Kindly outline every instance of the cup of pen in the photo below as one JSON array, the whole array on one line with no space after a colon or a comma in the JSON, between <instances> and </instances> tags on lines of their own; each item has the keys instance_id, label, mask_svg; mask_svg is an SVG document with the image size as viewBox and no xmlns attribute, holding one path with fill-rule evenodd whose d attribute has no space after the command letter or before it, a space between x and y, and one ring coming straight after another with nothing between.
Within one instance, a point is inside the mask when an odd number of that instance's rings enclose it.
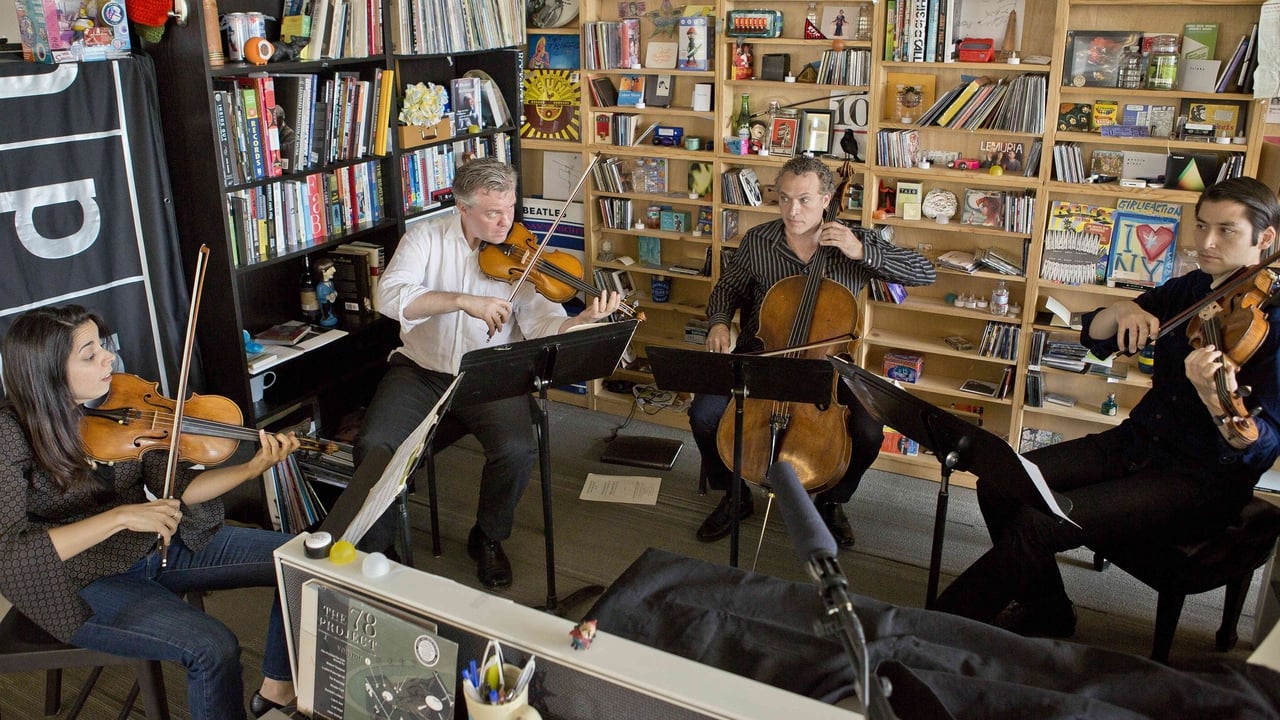
<instances>
[{"instance_id":1,"label":"cup of pen","mask_svg":"<svg viewBox=\"0 0 1280 720\"><path fill-rule=\"evenodd\" d=\"M488 693L483 689L476 693L464 692L469 717L473 720L541 720L541 715L537 710L528 704L528 682L512 696L505 697L505 691L493 690ZM502 687L508 689L517 688L520 680L521 667L504 662Z\"/></svg>"}]
</instances>

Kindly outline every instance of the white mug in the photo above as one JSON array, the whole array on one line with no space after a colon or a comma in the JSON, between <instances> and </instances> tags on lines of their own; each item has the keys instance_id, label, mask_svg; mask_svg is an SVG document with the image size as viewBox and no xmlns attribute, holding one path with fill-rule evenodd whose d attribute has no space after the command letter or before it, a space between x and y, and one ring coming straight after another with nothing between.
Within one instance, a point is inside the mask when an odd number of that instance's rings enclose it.
<instances>
[{"instance_id":1,"label":"white mug","mask_svg":"<svg viewBox=\"0 0 1280 720\"><path fill-rule=\"evenodd\" d=\"M528 704L528 686L526 685L517 696L504 703L494 704L478 701L464 690L468 714L472 720L541 720L541 715L536 709ZM506 685L511 686L517 684L522 668L506 662L504 666L504 678Z\"/></svg>"},{"instance_id":2,"label":"white mug","mask_svg":"<svg viewBox=\"0 0 1280 720\"><path fill-rule=\"evenodd\" d=\"M269 388L276 382L276 372L269 370L256 376L250 376L251 394L251 398L252 402L259 402L263 400L265 389Z\"/></svg>"}]
</instances>

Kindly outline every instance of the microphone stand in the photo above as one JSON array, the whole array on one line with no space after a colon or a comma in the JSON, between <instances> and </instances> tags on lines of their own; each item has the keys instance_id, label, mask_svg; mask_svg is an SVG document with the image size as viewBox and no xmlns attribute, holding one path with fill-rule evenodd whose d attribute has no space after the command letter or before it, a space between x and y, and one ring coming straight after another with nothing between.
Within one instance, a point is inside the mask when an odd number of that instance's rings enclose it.
<instances>
[{"instance_id":1,"label":"microphone stand","mask_svg":"<svg viewBox=\"0 0 1280 720\"><path fill-rule=\"evenodd\" d=\"M888 700L888 694L878 677L874 677L867 659L865 632L855 613L848 591L848 583L835 557L825 551L816 553L810 558L806 566L810 575L817 583L826 611L826 617L815 621L814 626L818 634L839 639L848 656L855 675L855 688L867 720L898 720Z\"/></svg>"}]
</instances>

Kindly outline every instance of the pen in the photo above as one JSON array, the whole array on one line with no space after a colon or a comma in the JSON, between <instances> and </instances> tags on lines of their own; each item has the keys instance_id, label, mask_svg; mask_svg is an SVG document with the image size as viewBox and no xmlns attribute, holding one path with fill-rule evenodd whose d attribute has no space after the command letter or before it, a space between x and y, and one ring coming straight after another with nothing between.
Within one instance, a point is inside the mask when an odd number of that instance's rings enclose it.
<instances>
[{"instance_id":1,"label":"pen","mask_svg":"<svg viewBox=\"0 0 1280 720\"><path fill-rule=\"evenodd\" d=\"M491 690L489 696L490 704L498 704L499 694L497 690Z\"/></svg>"}]
</instances>

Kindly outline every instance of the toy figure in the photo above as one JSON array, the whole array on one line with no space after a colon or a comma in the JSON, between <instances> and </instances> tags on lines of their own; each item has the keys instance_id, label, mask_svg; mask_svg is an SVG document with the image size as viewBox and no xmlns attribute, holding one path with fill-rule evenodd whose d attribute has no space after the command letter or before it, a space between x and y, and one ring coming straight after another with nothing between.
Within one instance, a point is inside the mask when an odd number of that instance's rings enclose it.
<instances>
[{"instance_id":1,"label":"toy figure","mask_svg":"<svg viewBox=\"0 0 1280 720\"><path fill-rule=\"evenodd\" d=\"M575 650L585 650L589 648L596 634L597 620L586 620L581 623L570 631L571 645Z\"/></svg>"},{"instance_id":2,"label":"toy figure","mask_svg":"<svg viewBox=\"0 0 1280 720\"><path fill-rule=\"evenodd\" d=\"M316 287L316 294L320 305L321 315L318 324L325 327L332 327L338 324L338 319L334 311L334 306L338 295L332 280L337 271L333 260L325 258L318 261L315 267L315 273L318 279Z\"/></svg>"},{"instance_id":3,"label":"toy figure","mask_svg":"<svg viewBox=\"0 0 1280 720\"><path fill-rule=\"evenodd\" d=\"M690 66L694 66L698 48L696 30L691 26L686 32L687 45L686 48L686 64Z\"/></svg>"}]
</instances>

